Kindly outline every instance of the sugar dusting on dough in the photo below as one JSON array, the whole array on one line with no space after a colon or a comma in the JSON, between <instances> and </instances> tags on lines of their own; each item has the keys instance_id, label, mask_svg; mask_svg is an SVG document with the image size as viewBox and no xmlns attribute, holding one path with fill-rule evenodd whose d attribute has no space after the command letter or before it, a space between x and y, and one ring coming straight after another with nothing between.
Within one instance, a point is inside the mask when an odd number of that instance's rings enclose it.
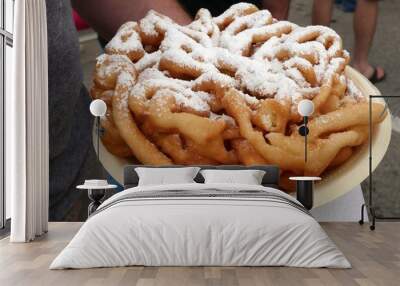
<instances>
[{"instance_id":1,"label":"sugar dusting on dough","mask_svg":"<svg viewBox=\"0 0 400 286\"><path fill-rule=\"evenodd\" d=\"M218 17L212 18L209 12L204 9L200 10L195 21L187 26L180 26L169 18L151 10L139 23L129 22L119 29L119 36L115 38L106 46L122 52L142 48L141 35L161 39L159 50L144 55L134 66L139 73L138 81L134 85L125 74L118 77L121 84L133 86L129 96L149 96L149 90L166 89L173 92L158 93L158 96L173 95L177 104L203 112L210 112L209 103L214 96L206 87L209 83L224 88L233 87L240 90L242 96L250 106L257 105L260 99L271 98L284 102L291 102L294 106L303 98L313 99L320 92L320 86L331 82L335 74L340 74L339 80L347 85L345 96L358 101L362 99L362 95L353 82L344 76L343 71L348 52L342 50L341 38L330 28L319 26L301 27L289 22L273 20L270 12L265 10L247 13L254 8L250 4L240 3ZM100 74L105 77L109 73L115 72L125 64L126 58L116 58L117 65L109 66L103 64L106 58L100 55L97 65L101 67ZM188 71L188 79L175 79L170 76L172 67ZM317 82L313 87L304 75L304 70L312 72ZM161 60L168 63L163 72L159 70Z\"/></svg>"},{"instance_id":2,"label":"sugar dusting on dough","mask_svg":"<svg viewBox=\"0 0 400 286\"><path fill-rule=\"evenodd\" d=\"M132 51L142 51L143 47L138 34L136 30L137 23L133 22L127 22L119 29L117 33L106 46L106 49L109 49L121 52L122 53L128 53Z\"/></svg>"}]
</instances>

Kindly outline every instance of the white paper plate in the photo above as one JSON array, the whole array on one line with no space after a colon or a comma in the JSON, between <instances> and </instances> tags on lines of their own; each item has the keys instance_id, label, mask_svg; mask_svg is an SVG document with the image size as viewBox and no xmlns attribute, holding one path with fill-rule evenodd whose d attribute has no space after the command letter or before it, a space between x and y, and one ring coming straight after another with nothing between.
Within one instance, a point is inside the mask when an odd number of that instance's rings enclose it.
<instances>
[{"instance_id":1,"label":"white paper plate","mask_svg":"<svg viewBox=\"0 0 400 286\"><path fill-rule=\"evenodd\" d=\"M314 207L317 207L337 198L342 195L350 191L368 177L369 171L369 163L368 141L361 146L357 150L347 162L328 173L323 175L321 181L316 184L314 196ZM389 145L391 137L391 131L392 127L390 113L386 118L374 131L372 141L372 149L373 157L372 166L374 170L382 159ZM102 144L100 139L100 160L105 168L114 179L118 181L122 186L123 183L123 170L124 166L136 163L115 156L108 152ZM351 67L347 67L345 72L348 77L352 79L355 85L360 89L364 96L375 95L380 95L379 90L362 75ZM95 129L93 131L94 144L96 149L97 140ZM379 101L384 103L384 99L373 99Z\"/></svg>"},{"instance_id":2,"label":"white paper plate","mask_svg":"<svg viewBox=\"0 0 400 286\"><path fill-rule=\"evenodd\" d=\"M352 157L342 165L336 168L330 172L322 176L322 180L316 184L316 190L314 194L314 203L315 207L322 205L330 201L335 199L348 192L358 185L368 177L369 173L369 145L368 140L361 146L360 146ZM373 131L372 142L372 152L373 156L372 165L372 171L376 168L383 158L388 148L390 142L392 127L391 116L389 113L384 121L379 124ZM345 73L361 91L366 98L370 95L381 95L380 91L360 73L351 67L347 67ZM377 98L373 101L385 103L384 98Z\"/></svg>"}]
</instances>

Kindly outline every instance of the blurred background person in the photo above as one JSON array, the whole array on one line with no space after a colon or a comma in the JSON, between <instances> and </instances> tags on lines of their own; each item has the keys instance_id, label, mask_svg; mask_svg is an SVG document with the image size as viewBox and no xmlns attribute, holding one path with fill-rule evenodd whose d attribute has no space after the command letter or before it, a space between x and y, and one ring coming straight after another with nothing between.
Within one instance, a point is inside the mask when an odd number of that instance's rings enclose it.
<instances>
[{"instance_id":1,"label":"blurred background person","mask_svg":"<svg viewBox=\"0 0 400 286\"><path fill-rule=\"evenodd\" d=\"M273 17L279 20L287 20L289 15L290 1L291 0L262 0L262 7L263 9L267 9L272 13Z\"/></svg>"},{"instance_id":2,"label":"blurred background person","mask_svg":"<svg viewBox=\"0 0 400 286\"><path fill-rule=\"evenodd\" d=\"M357 0L356 6L353 19L353 25L355 41L352 60L352 65L373 83L379 82L385 79L386 74L383 68L379 66L374 66L369 62L368 57L369 51L371 47L376 29L378 14L378 0ZM333 0L314 0L313 6L312 21L312 25L321 25L330 26L332 14Z\"/></svg>"},{"instance_id":3,"label":"blurred background person","mask_svg":"<svg viewBox=\"0 0 400 286\"><path fill-rule=\"evenodd\" d=\"M335 0L335 4L339 6L344 12L354 12L355 10L357 0Z\"/></svg>"}]
</instances>

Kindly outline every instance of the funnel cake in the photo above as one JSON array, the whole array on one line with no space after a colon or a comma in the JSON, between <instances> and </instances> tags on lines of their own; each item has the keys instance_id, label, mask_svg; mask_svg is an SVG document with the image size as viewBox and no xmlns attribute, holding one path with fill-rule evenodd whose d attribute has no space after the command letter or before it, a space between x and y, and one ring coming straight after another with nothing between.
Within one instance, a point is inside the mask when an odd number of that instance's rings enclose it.
<instances>
[{"instance_id":1,"label":"funnel cake","mask_svg":"<svg viewBox=\"0 0 400 286\"><path fill-rule=\"evenodd\" d=\"M299 175L320 176L325 170L336 168L351 157L356 147L364 143L368 136L368 102L343 71L349 63L349 53L343 49L341 38L331 28L320 26L302 27L287 21L276 21L267 10L260 10L252 4L240 3L232 6L221 15L213 18L207 9L200 9L194 21L186 26L180 26L171 19L151 10L141 21L125 23L105 48L105 54L98 57L91 94L93 98L102 98L108 104L108 114L101 120L105 131L102 137L103 143L110 153L120 157L132 157L144 164L160 165L177 164L272 164L281 166L282 176ZM312 99L316 109L309 121L310 131L308 148L309 160L304 162L304 138L297 133L303 118L297 113L297 104L303 99ZM372 103L373 123L378 124L385 119L384 105Z\"/></svg>"}]
</instances>

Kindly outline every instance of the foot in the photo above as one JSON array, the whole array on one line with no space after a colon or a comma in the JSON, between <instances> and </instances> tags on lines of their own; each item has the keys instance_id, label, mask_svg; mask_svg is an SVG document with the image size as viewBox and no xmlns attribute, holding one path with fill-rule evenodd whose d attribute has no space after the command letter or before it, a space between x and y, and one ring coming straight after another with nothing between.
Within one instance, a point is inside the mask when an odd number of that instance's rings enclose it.
<instances>
[{"instance_id":1,"label":"foot","mask_svg":"<svg viewBox=\"0 0 400 286\"><path fill-rule=\"evenodd\" d=\"M385 79L386 74L383 68L378 66L376 67L370 65L362 66L354 64L354 67L361 73L369 80L373 83L377 83L380 82Z\"/></svg>"}]
</instances>

